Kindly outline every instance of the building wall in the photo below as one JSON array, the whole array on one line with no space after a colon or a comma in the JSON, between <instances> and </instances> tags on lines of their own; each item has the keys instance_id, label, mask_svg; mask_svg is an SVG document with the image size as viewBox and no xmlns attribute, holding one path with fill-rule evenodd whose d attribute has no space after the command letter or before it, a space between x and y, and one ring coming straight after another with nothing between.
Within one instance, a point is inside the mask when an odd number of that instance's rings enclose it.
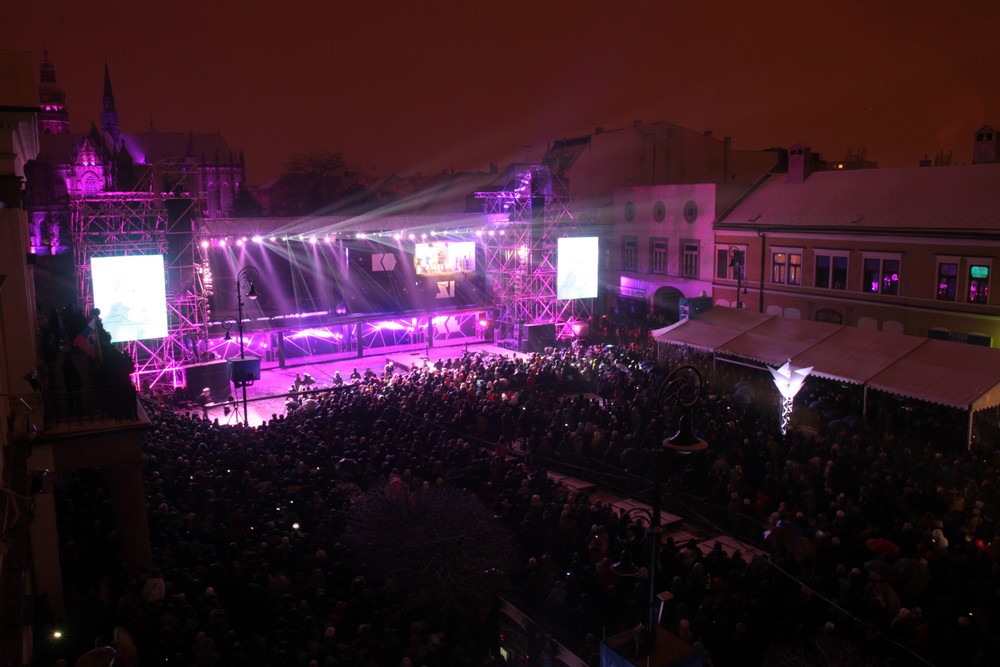
<instances>
[{"instance_id":1,"label":"building wall","mask_svg":"<svg viewBox=\"0 0 1000 667\"><path fill-rule=\"evenodd\" d=\"M712 225L716 209L716 185L700 184L618 188L615 192L611 215L612 224L607 227L605 254L608 271L605 280L611 293L626 298L644 300L651 310L657 290L668 287L673 294L691 297L712 293L712 250L714 243Z\"/></svg>"},{"instance_id":2,"label":"building wall","mask_svg":"<svg viewBox=\"0 0 1000 667\"><path fill-rule=\"evenodd\" d=\"M995 345L1000 345L1000 287L996 273L1000 268L1000 235L964 240L933 236L915 237L883 235L862 236L764 231L764 239L754 232L727 231L718 231L715 241L717 249L733 245L747 248L745 308L760 310L760 293L763 286L763 312L814 320L818 319L878 330L924 336L932 329L956 333L989 336ZM898 293L875 293L865 289L865 259L899 260ZM801 279L799 285L776 282L774 270L775 254L782 251L788 254L801 253ZM817 273L818 266L826 266L821 257L845 257L847 261L846 282L843 289L822 285L825 269ZM984 303L970 303L970 271L973 266L987 267L988 297ZM716 306L731 306L735 304L736 281L730 277L720 279L717 260L714 296ZM953 298L938 298L939 268L946 263L955 265ZM761 279L761 251L764 245L763 283ZM942 289L942 296L950 296L949 289Z\"/></svg>"}]
</instances>

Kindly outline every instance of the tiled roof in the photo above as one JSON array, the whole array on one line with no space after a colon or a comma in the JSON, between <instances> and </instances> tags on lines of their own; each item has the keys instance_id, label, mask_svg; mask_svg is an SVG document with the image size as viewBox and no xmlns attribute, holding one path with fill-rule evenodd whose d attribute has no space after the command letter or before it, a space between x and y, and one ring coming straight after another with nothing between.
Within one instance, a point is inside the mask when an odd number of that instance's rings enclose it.
<instances>
[{"instance_id":1,"label":"tiled roof","mask_svg":"<svg viewBox=\"0 0 1000 667\"><path fill-rule=\"evenodd\" d=\"M813 172L803 183L788 183L786 174L775 174L719 221L725 225L812 227L855 229L930 229L969 230L1000 229L1000 164L980 164L962 166Z\"/></svg>"}]
</instances>

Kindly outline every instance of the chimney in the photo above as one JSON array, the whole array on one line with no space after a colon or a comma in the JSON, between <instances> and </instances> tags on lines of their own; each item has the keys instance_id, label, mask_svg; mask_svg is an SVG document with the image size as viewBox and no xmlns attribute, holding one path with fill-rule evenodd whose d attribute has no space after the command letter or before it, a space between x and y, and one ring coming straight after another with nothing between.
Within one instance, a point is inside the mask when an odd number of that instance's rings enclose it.
<instances>
[{"instance_id":1,"label":"chimney","mask_svg":"<svg viewBox=\"0 0 1000 667\"><path fill-rule=\"evenodd\" d=\"M788 183L803 183L809 175L808 171L810 159L809 160L810 150L797 143L790 148L788 158Z\"/></svg>"}]
</instances>

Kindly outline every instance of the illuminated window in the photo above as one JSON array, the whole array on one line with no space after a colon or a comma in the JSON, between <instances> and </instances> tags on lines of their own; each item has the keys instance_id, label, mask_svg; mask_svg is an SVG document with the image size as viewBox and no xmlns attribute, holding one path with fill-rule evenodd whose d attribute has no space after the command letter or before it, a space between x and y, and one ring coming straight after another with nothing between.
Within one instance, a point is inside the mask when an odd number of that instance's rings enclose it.
<instances>
[{"instance_id":1,"label":"illuminated window","mask_svg":"<svg viewBox=\"0 0 1000 667\"><path fill-rule=\"evenodd\" d=\"M622 265L622 270L630 271L634 271L638 269L638 238L634 236L622 237L622 255L621 259Z\"/></svg>"},{"instance_id":2,"label":"illuminated window","mask_svg":"<svg viewBox=\"0 0 1000 667\"><path fill-rule=\"evenodd\" d=\"M689 241L685 241L682 245L682 276L689 278L697 278L699 275L699 246L697 242Z\"/></svg>"},{"instance_id":3,"label":"illuminated window","mask_svg":"<svg viewBox=\"0 0 1000 667\"><path fill-rule=\"evenodd\" d=\"M955 301L957 293L958 262L939 262L937 280L936 297L938 300Z\"/></svg>"},{"instance_id":4,"label":"illuminated window","mask_svg":"<svg viewBox=\"0 0 1000 667\"><path fill-rule=\"evenodd\" d=\"M652 238L650 241L650 273L666 274L668 270L668 240L663 238Z\"/></svg>"},{"instance_id":5,"label":"illuminated window","mask_svg":"<svg viewBox=\"0 0 1000 667\"><path fill-rule=\"evenodd\" d=\"M83 179L82 188L84 196L92 196L98 194L100 191L100 182L95 175L91 173L87 173Z\"/></svg>"},{"instance_id":6,"label":"illuminated window","mask_svg":"<svg viewBox=\"0 0 1000 667\"><path fill-rule=\"evenodd\" d=\"M845 290L847 283L848 257L846 253L838 253L817 251L815 255L815 281L814 286L818 288Z\"/></svg>"},{"instance_id":7,"label":"illuminated window","mask_svg":"<svg viewBox=\"0 0 1000 667\"><path fill-rule=\"evenodd\" d=\"M863 282L862 286L863 292L893 295L898 294L900 273L900 260L896 258L876 257L865 257L863 265Z\"/></svg>"},{"instance_id":8,"label":"illuminated window","mask_svg":"<svg viewBox=\"0 0 1000 667\"><path fill-rule=\"evenodd\" d=\"M801 272L802 256L801 251L776 250L772 252L772 282L781 284L796 285L801 285Z\"/></svg>"},{"instance_id":9,"label":"illuminated window","mask_svg":"<svg viewBox=\"0 0 1000 667\"><path fill-rule=\"evenodd\" d=\"M742 268L744 280L746 277L746 246L729 246L716 248L716 278L721 279L737 280L739 272Z\"/></svg>"},{"instance_id":10,"label":"illuminated window","mask_svg":"<svg viewBox=\"0 0 1000 667\"><path fill-rule=\"evenodd\" d=\"M969 303L984 304L988 303L990 266L985 264L970 264L969 268L967 300Z\"/></svg>"}]
</instances>

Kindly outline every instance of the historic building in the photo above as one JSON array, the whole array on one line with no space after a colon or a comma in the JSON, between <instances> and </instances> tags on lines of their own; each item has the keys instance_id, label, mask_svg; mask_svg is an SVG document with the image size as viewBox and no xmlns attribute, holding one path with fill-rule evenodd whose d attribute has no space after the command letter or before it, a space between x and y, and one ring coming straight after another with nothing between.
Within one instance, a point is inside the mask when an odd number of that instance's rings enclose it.
<instances>
[{"instance_id":1,"label":"historic building","mask_svg":"<svg viewBox=\"0 0 1000 667\"><path fill-rule=\"evenodd\" d=\"M35 255L54 255L66 252L72 244L72 219L74 203L82 199L140 190L190 198L198 203L198 215L219 218L233 213L240 190L246 187L243 154L232 150L219 133L159 132L150 124L146 132L123 132L108 66L104 70L103 104L99 126L92 124L88 132L76 133L70 132L70 115L64 93L58 83L54 65L46 58L40 67L38 128L40 144L38 157L28 172L31 250Z\"/></svg>"},{"instance_id":2,"label":"historic building","mask_svg":"<svg viewBox=\"0 0 1000 667\"><path fill-rule=\"evenodd\" d=\"M987 125L974 134L973 164L957 166L812 171L808 148L796 145L790 150L787 173L772 172L732 208L719 214L715 235L717 252L713 296L717 306L734 306L741 300L743 307L788 317L832 322L883 331L952 339L989 345L1000 338L1000 295L992 287L1000 250L1000 168L997 131ZM737 276L729 264L730 249L745 255L745 275ZM737 281L748 293L737 296Z\"/></svg>"},{"instance_id":3,"label":"historic building","mask_svg":"<svg viewBox=\"0 0 1000 667\"><path fill-rule=\"evenodd\" d=\"M610 130L599 128L591 135L553 142L542 162L552 170L555 183L562 186L569 210L583 222L592 221L601 234L601 282L604 287L596 311L617 314L619 320L643 321L650 314L662 322L677 321L680 300L711 294L714 246L712 224L717 215L778 164L780 151L734 149L730 138L717 139L712 132L699 132L666 122L644 123L636 121L629 127Z\"/></svg>"}]
</instances>

